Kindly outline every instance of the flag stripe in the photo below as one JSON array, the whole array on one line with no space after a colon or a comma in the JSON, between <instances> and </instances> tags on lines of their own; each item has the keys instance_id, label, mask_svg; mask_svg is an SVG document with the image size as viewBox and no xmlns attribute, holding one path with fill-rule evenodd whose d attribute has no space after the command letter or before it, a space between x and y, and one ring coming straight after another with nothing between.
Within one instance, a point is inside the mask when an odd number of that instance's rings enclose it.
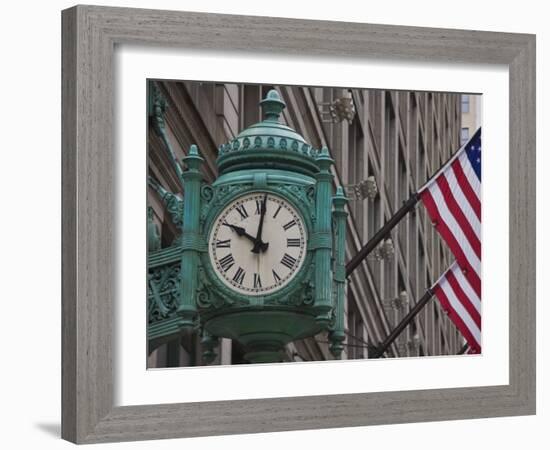
<instances>
[{"instance_id":1,"label":"flag stripe","mask_svg":"<svg viewBox=\"0 0 550 450\"><path fill-rule=\"evenodd\" d=\"M471 348L473 353L480 353L481 349L481 305L480 300L471 287L467 279L463 275L459 265L456 261L441 277L432 287L432 291L438 299L446 313L464 337Z\"/></svg>"},{"instance_id":2,"label":"flag stripe","mask_svg":"<svg viewBox=\"0 0 550 450\"><path fill-rule=\"evenodd\" d=\"M478 343L468 328L464 323L458 314L452 308L449 301L446 296L444 291L438 287L435 292L436 296L441 304L444 310L466 340L468 344L472 347L478 347Z\"/></svg>"},{"instance_id":3,"label":"flag stripe","mask_svg":"<svg viewBox=\"0 0 550 450\"><path fill-rule=\"evenodd\" d=\"M456 270L453 270L453 274L457 281L460 285L464 293L481 317L481 300L472 288L470 284L467 280L464 274L456 264Z\"/></svg>"},{"instance_id":4,"label":"flag stripe","mask_svg":"<svg viewBox=\"0 0 550 450\"><path fill-rule=\"evenodd\" d=\"M471 285L478 297L481 297L481 282L478 274L470 264L463 251L444 221L439 218L438 210L429 189L427 189L421 193L421 198L431 218L436 222L435 227L449 246L457 261L461 267L467 271L466 276Z\"/></svg>"},{"instance_id":5,"label":"flag stripe","mask_svg":"<svg viewBox=\"0 0 550 450\"><path fill-rule=\"evenodd\" d=\"M462 333L466 336L469 333L476 343L479 343L481 339L481 333L480 329L474 322L456 296L447 279L445 279L439 286L444 293L446 298L449 303L450 309L459 316L461 323L466 327L467 331Z\"/></svg>"},{"instance_id":6,"label":"flag stripe","mask_svg":"<svg viewBox=\"0 0 550 450\"><path fill-rule=\"evenodd\" d=\"M481 316L474 306L472 302L466 295L464 291L458 282L454 274L454 271L450 271L447 276L447 280L451 287L456 297L466 311L469 317L471 317L477 328L481 329Z\"/></svg>"},{"instance_id":7,"label":"flag stripe","mask_svg":"<svg viewBox=\"0 0 550 450\"><path fill-rule=\"evenodd\" d=\"M436 181L437 185L450 212L453 216L478 258L481 258L481 243L479 238L474 230L472 225L464 213L461 207L457 202L454 191L452 192L448 182L446 176L441 176Z\"/></svg>"},{"instance_id":8,"label":"flag stripe","mask_svg":"<svg viewBox=\"0 0 550 450\"><path fill-rule=\"evenodd\" d=\"M465 151L459 156L458 160L465 176L471 186L473 191L476 195L479 200L481 200L481 182L472 166L470 161Z\"/></svg>"},{"instance_id":9,"label":"flag stripe","mask_svg":"<svg viewBox=\"0 0 550 450\"><path fill-rule=\"evenodd\" d=\"M428 191L433 199L436 216L437 225L444 223L449 230L465 256L467 259L469 264L476 272L480 273L481 263L480 259L481 253L480 245L477 252L470 244L464 231L456 220L454 216L450 211L437 184L435 182Z\"/></svg>"},{"instance_id":10,"label":"flag stripe","mask_svg":"<svg viewBox=\"0 0 550 450\"><path fill-rule=\"evenodd\" d=\"M460 158L451 165L451 167L458 182L461 186L464 194L471 206L479 220L481 220L481 207L480 198L478 193L475 187L470 184L469 180L463 167L461 163Z\"/></svg>"},{"instance_id":11,"label":"flag stripe","mask_svg":"<svg viewBox=\"0 0 550 450\"><path fill-rule=\"evenodd\" d=\"M453 170L445 171L445 177L454 196L458 205L460 205L465 216L472 227L474 231L477 238L481 241L481 224L480 220L475 212L472 207L472 206L465 196L461 186L458 182L455 175Z\"/></svg>"}]
</instances>

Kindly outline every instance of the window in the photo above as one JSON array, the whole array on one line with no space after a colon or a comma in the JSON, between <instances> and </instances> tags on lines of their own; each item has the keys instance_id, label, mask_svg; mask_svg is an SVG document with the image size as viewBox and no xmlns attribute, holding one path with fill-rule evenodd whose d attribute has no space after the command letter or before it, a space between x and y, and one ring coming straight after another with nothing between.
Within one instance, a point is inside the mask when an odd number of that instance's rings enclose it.
<instances>
[{"instance_id":1,"label":"window","mask_svg":"<svg viewBox=\"0 0 550 450\"><path fill-rule=\"evenodd\" d=\"M349 126L348 137L348 181L350 185L355 185L364 181L364 141L362 129L358 120L354 120ZM364 213L363 207L364 201L358 198L356 201L352 202L348 206L353 215L356 226L362 236L363 229Z\"/></svg>"},{"instance_id":2,"label":"window","mask_svg":"<svg viewBox=\"0 0 550 450\"><path fill-rule=\"evenodd\" d=\"M372 201L371 205L367 206L368 222L368 234L367 238L371 237L377 232L381 225L380 222L380 195L378 194ZM369 155L368 160L368 173L367 177L374 177L374 172L372 160Z\"/></svg>"},{"instance_id":3,"label":"window","mask_svg":"<svg viewBox=\"0 0 550 450\"><path fill-rule=\"evenodd\" d=\"M397 138L396 117L394 109L393 100L391 95L388 91L386 94L385 117L385 143L383 151L382 165L384 169L384 182L388 195L387 199L389 204L390 212L395 204L396 186L395 187L397 151Z\"/></svg>"},{"instance_id":4,"label":"window","mask_svg":"<svg viewBox=\"0 0 550 450\"><path fill-rule=\"evenodd\" d=\"M462 95L461 98L462 109L462 113L469 113L470 111L470 96L468 95Z\"/></svg>"},{"instance_id":5,"label":"window","mask_svg":"<svg viewBox=\"0 0 550 450\"><path fill-rule=\"evenodd\" d=\"M404 154L404 151L401 145L399 145L398 156L398 194L399 200L397 206L406 201L409 197L409 189L407 173L407 166Z\"/></svg>"},{"instance_id":6,"label":"window","mask_svg":"<svg viewBox=\"0 0 550 450\"><path fill-rule=\"evenodd\" d=\"M461 128L461 145L464 145L468 140L470 135L468 126L464 128Z\"/></svg>"},{"instance_id":7,"label":"window","mask_svg":"<svg viewBox=\"0 0 550 450\"><path fill-rule=\"evenodd\" d=\"M396 209L400 205L408 200L410 194L409 189L409 181L407 175L407 167L403 149L399 143L398 158L398 201L396 205ZM406 251L407 237L407 229L410 219L408 216L406 219L401 222L397 229L398 231L399 243L403 250Z\"/></svg>"},{"instance_id":8,"label":"window","mask_svg":"<svg viewBox=\"0 0 550 450\"><path fill-rule=\"evenodd\" d=\"M364 324L360 313L352 293L348 290L349 294L348 301L349 310L348 311L348 335L347 339L348 349L348 359L361 359L365 357L364 350L364 342L366 338L364 331Z\"/></svg>"},{"instance_id":9,"label":"window","mask_svg":"<svg viewBox=\"0 0 550 450\"><path fill-rule=\"evenodd\" d=\"M427 155L423 136L420 134L419 145L419 149L418 168L417 173L419 184L420 185L429 178L429 173Z\"/></svg>"}]
</instances>

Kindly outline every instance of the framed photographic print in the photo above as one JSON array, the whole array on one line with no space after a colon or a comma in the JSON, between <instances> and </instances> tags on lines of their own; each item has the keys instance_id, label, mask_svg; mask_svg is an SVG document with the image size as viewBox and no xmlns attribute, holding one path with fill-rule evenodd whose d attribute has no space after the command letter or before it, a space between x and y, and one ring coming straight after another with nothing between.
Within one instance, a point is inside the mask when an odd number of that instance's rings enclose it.
<instances>
[{"instance_id":1,"label":"framed photographic print","mask_svg":"<svg viewBox=\"0 0 550 450\"><path fill-rule=\"evenodd\" d=\"M87 6L77 6L63 12L63 438L79 443L182 437L528 414L535 411L535 251L535 90L535 38L530 35Z\"/></svg>"}]
</instances>

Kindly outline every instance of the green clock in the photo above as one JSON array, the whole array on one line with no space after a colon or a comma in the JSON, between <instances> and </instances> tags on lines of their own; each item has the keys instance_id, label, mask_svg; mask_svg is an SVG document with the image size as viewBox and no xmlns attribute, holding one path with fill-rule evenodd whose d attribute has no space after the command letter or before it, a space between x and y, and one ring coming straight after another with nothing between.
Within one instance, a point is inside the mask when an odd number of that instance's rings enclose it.
<instances>
[{"instance_id":1,"label":"green clock","mask_svg":"<svg viewBox=\"0 0 550 450\"><path fill-rule=\"evenodd\" d=\"M214 220L208 239L209 259L216 276L230 289L241 294L256 296L271 294L287 286L301 270L306 257L308 239L306 225L300 213L288 200L268 192L257 191L248 193L230 202Z\"/></svg>"},{"instance_id":2,"label":"green clock","mask_svg":"<svg viewBox=\"0 0 550 450\"><path fill-rule=\"evenodd\" d=\"M260 103L264 112L264 120L248 127L219 148L216 180L211 184L206 183L200 169L203 159L194 145L183 160L187 169L181 171L183 202L173 195L168 203L182 229L182 234L170 249L159 249L150 263L151 296L160 302L169 298L173 313L149 333L159 340L187 329L199 329L205 360L212 361L219 338L227 338L239 342L244 351L244 359L253 362L273 362L285 359L285 344L327 331L331 351L336 358L342 353L344 337L345 257L346 200L341 189L333 196L332 160L328 148L315 149L298 133L280 120L285 104L274 89ZM168 315L166 307L159 314Z\"/></svg>"}]
</instances>

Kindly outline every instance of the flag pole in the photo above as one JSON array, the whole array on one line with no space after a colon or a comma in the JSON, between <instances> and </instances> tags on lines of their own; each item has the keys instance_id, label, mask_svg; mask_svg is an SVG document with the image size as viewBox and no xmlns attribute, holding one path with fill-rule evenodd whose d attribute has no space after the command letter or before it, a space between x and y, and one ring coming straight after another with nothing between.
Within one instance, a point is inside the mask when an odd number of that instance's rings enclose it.
<instances>
[{"instance_id":1,"label":"flag pole","mask_svg":"<svg viewBox=\"0 0 550 450\"><path fill-rule=\"evenodd\" d=\"M380 358L387 350L393 343L398 336L412 321L415 317L429 301L434 295L432 290L429 288L423 296L416 304L396 327L388 336L377 348L372 357L373 358Z\"/></svg>"},{"instance_id":2,"label":"flag pole","mask_svg":"<svg viewBox=\"0 0 550 450\"><path fill-rule=\"evenodd\" d=\"M461 355L465 353L468 349L470 344L466 343L457 354L457 355Z\"/></svg>"},{"instance_id":3,"label":"flag pole","mask_svg":"<svg viewBox=\"0 0 550 450\"><path fill-rule=\"evenodd\" d=\"M390 219L360 250L346 265L346 277L348 277L362 262L383 239L387 237L390 232L405 215L413 209L419 200L419 195L415 192L403 205Z\"/></svg>"},{"instance_id":4,"label":"flag pole","mask_svg":"<svg viewBox=\"0 0 550 450\"><path fill-rule=\"evenodd\" d=\"M420 194L448 165L452 163L467 146L481 131L481 126L468 141L464 144L452 155L448 159L436 172L429 177L426 181L402 206L384 225L359 251L346 265L346 278L350 275L376 247L381 241L387 237L392 229L398 224L400 220L416 206L420 198Z\"/></svg>"}]
</instances>

